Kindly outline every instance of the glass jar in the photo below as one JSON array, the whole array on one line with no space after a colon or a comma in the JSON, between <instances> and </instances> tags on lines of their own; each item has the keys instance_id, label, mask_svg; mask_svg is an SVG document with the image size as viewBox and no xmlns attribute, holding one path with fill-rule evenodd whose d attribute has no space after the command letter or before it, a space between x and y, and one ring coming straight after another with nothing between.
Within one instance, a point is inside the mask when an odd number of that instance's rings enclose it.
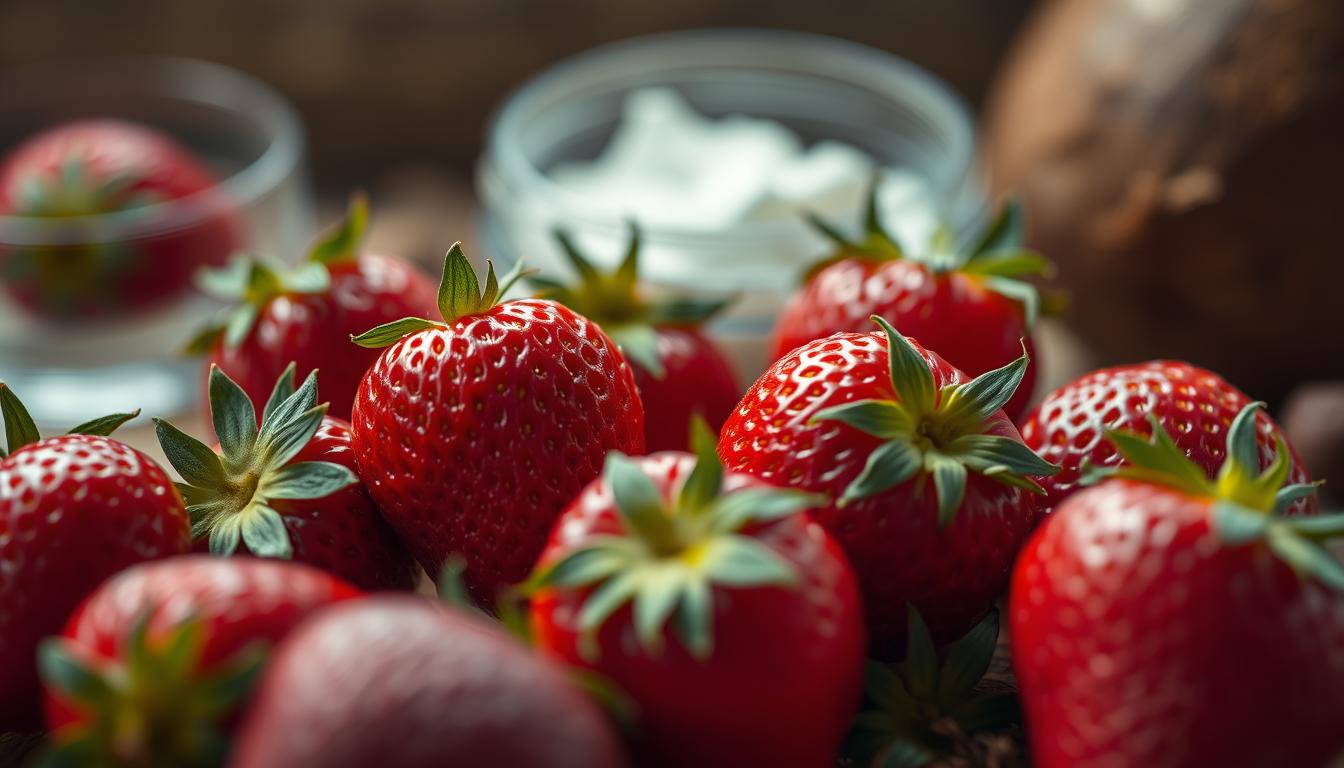
<instances>
[{"instance_id":1,"label":"glass jar","mask_svg":"<svg viewBox=\"0 0 1344 768\"><path fill-rule=\"evenodd\" d=\"M570 230L597 262L610 266L622 255L628 231L624 216L556 183L548 173L562 163L598 159L617 127L627 95L652 86L675 89L698 113L711 118L740 114L776 121L796 133L808 147L824 139L843 142L865 152L881 167L905 169L921 177L932 200L882 199L883 218L899 232L903 206L933 207L958 230L978 224L984 217L984 195L976 161L975 134L970 114L960 98L936 78L894 55L842 40L794 32L729 29L658 34L601 47L562 62L514 91L494 117L477 176L483 207L481 236L488 256L506 265L520 258L548 273L568 270L551 234L556 226ZM643 226L642 272L649 284L685 290L737 293L739 299L708 329L733 359L744 384L754 379L769 362L769 335L778 311L809 263L826 253L826 243L801 220L754 221L721 230Z\"/></svg>"},{"instance_id":2,"label":"glass jar","mask_svg":"<svg viewBox=\"0 0 1344 768\"><path fill-rule=\"evenodd\" d=\"M37 421L57 428L100 415L143 407L165 416L196 405L200 362L182 357L183 345L216 308L194 291L193 274L198 265L222 263L238 248L287 257L298 252L311 235L315 211L306 171L304 130L294 109L274 91L242 73L204 62L173 59L125 59L10 72L0 78L0 156L30 137L69 121L108 118L136 123L164 132L205 163L219 183L211 189L139 208L100 214L56 218L0 216L0 377L21 396ZM77 300L49 301L52 292L76 290L89 297L91 280L101 287L96 310Z\"/></svg>"}]
</instances>

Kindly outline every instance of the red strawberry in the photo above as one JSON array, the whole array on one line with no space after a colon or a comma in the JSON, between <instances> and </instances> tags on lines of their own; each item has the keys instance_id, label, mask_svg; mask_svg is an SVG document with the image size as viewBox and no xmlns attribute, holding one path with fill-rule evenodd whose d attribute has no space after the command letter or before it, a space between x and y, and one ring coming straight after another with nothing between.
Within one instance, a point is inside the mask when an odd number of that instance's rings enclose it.
<instances>
[{"instance_id":1,"label":"red strawberry","mask_svg":"<svg viewBox=\"0 0 1344 768\"><path fill-rule=\"evenodd\" d=\"M1284 517L1287 506L1313 490L1311 485L1288 484L1290 453L1280 437L1273 463L1261 474L1255 404L1245 407L1227 432L1226 459L1212 482L1154 418L1151 439L1132 431L1108 433L1127 462L1112 479L1071 496L1039 527L1015 567L1010 604L1013 647L1034 760L1041 768L1101 766L1317 766L1344 749L1344 734L1339 727L1344 698L1344 567L1317 542L1344 532L1344 516Z\"/></svg>"},{"instance_id":2,"label":"red strawberry","mask_svg":"<svg viewBox=\"0 0 1344 768\"><path fill-rule=\"evenodd\" d=\"M209 389L212 418L221 446L215 451L162 420L156 420L159 439L166 456L186 482L180 486L193 522L192 536L211 553L228 556L240 548L257 556L290 559L325 569L364 590L415 588L419 568L399 544L355 474L349 423L325 415L328 406L318 404L316 373L311 373L296 392L293 363L275 383L259 427L255 407L240 387L215 365L211 368Z\"/></svg>"},{"instance_id":3,"label":"red strawberry","mask_svg":"<svg viewBox=\"0 0 1344 768\"><path fill-rule=\"evenodd\" d=\"M218 766L228 748L227 735L252 689L269 650L315 609L360 595L357 590L330 575L302 565L257 559L222 559L191 555L127 569L103 584L73 612L61 636L43 642L39 657L47 693L45 710L55 755L74 765Z\"/></svg>"},{"instance_id":4,"label":"red strawberry","mask_svg":"<svg viewBox=\"0 0 1344 768\"><path fill-rule=\"evenodd\" d=\"M901 333L916 339L968 374L979 375L1012 362L1021 353L1022 339L1027 338L1029 356L1035 357L1029 336L1040 303L1035 287L1017 278L1045 273L1049 265L1041 256L1018 248L1021 226L1019 208L1010 203L972 245L959 248L944 229L920 256L903 250L879 222L875 185L868 200L865 240L852 241L820 219L812 223L837 243L838 251L810 271L803 286L782 312L776 324L774 346L776 358L810 341L839 332L862 332L868 328L867 318L875 313L888 319ZM1035 364L1026 370L1017 394L1004 407L1014 421L1027 409L1035 383Z\"/></svg>"},{"instance_id":5,"label":"red strawberry","mask_svg":"<svg viewBox=\"0 0 1344 768\"><path fill-rule=\"evenodd\" d=\"M356 194L343 225L316 244L302 265L293 271L261 261L236 261L229 269L205 273L201 283L206 292L238 305L202 331L188 349L209 354L210 361L231 376L255 403L265 400L278 376L294 362L301 377L320 368L333 416L348 418L356 389L378 353L350 347L350 336L406 316L429 317L435 305L435 290L431 281L407 262L390 257L358 252L367 224L367 201Z\"/></svg>"},{"instance_id":6,"label":"red strawberry","mask_svg":"<svg viewBox=\"0 0 1344 768\"><path fill-rule=\"evenodd\" d=\"M311 766L357 768L374 765L421 768L455 765L500 768L612 768L623 765L620 744L601 710L557 668L544 662L499 629L413 597L373 598L332 608L295 631L272 657L240 733L232 765L244 768Z\"/></svg>"},{"instance_id":7,"label":"red strawberry","mask_svg":"<svg viewBox=\"0 0 1344 768\"><path fill-rule=\"evenodd\" d=\"M500 586L524 579L540 551L554 519L577 491L598 474L607 450L642 451L644 415L628 364L615 346L594 323L556 303L537 299L496 303L520 274L516 272L499 284L490 266L484 293L458 244L447 255L439 294L442 323L412 317L377 328L354 339L360 345L386 348L361 384L353 411L353 443L359 475L404 544L432 576L438 576L449 554L460 553L466 558L464 581L476 600L491 606Z\"/></svg>"},{"instance_id":8,"label":"red strawberry","mask_svg":"<svg viewBox=\"0 0 1344 768\"><path fill-rule=\"evenodd\" d=\"M1149 426L1148 415L1154 415L1188 457L1213 477L1225 459L1224 446L1228 430L1237 414L1251 402L1249 398L1218 375L1183 362L1157 361L1104 369L1085 375L1053 392L1022 421L1023 441L1041 456L1062 466L1059 473L1042 481L1046 494L1039 505L1046 514L1078 489L1084 466L1117 467L1123 458L1103 435L1107 429L1122 429L1146 433ZM1261 411L1257 416L1260 467L1267 467L1274 457L1276 441L1284 434L1269 416ZM1309 483L1309 475L1290 447L1292 483ZM1317 510L1314 496L1299 500L1292 509L1294 514L1311 514Z\"/></svg>"},{"instance_id":9,"label":"red strawberry","mask_svg":"<svg viewBox=\"0 0 1344 768\"><path fill-rule=\"evenodd\" d=\"M28 413L6 386L0 382L0 408L3 412L8 451L0 450L0 731L37 724L39 684L34 659L39 639L58 630L79 601L109 575L141 561L184 553L188 548L188 518L181 499L166 474L148 456L105 436L137 414L120 414L80 425L68 435L41 440Z\"/></svg>"},{"instance_id":10,"label":"red strawberry","mask_svg":"<svg viewBox=\"0 0 1344 768\"><path fill-rule=\"evenodd\" d=\"M50 318L75 319L145 308L185 293L198 267L223 264L240 243L240 228L229 202L214 190L218 180L202 162L168 136L148 127L114 120L91 120L65 124L37 135L13 150L0 165L0 215L84 221L87 226L97 217L106 224L117 222L128 231L164 232L114 242L78 241L67 245L35 244L0 252L0 281L20 305ZM97 228L75 229L82 239L93 236ZM182 201L175 209L159 204Z\"/></svg>"},{"instance_id":11,"label":"red strawberry","mask_svg":"<svg viewBox=\"0 0 1344 768\"><path fill-rule=\"evenodd\" d=\"M907 604L913 603L928 622L936 642L958 638L985 614L1006 585L1012 560L1036 518L1032 479L1058 470L1028 450L1001 408L1011 397L1029 364L1025 354L1012 363L971 380L934 353L926 351L874 315L885 333L841 334L807 344L780 359L754 384L725 426L719 448L728 468L836 498L815 516L841 544L858 574L864 597L872 655L884 660L898 657L905 640Z\"/></svg>"},{"instance_id":12,"label":"red strawberry","mask_svg":"<svg viewBox=\"0 0 1344 768\"><path fill-rule=\"evenodd\" d=\"M645 450L686 450L691 418L698 414L717 432L739 399L740 392L729 362L699 328L732 299L702 299L684 295L643 296L638 288L639 233L633 227L629 247L619 267L611 273L600 273L562 231L556 236L581 280L573 287L535 277L529 278L543 287L540 297L554 299L600 325L618 345L631 365L642 402L655 406L645 412Z\"/></svg>"},{"instance_id":13,"label":"red strawberry","mask_svg":"<svg viewBox=\"0 0 1344 768\"><path fill-rule=\"evenodd\" d=\"M808 494L775 488L749 476L724 471L714 454L714 438L703 427L695 441L698 456L669 452L632 460L617 452L609 454L604 474L585 489L560 516L533 579L532 625L538 647L561 660L598 671L633 700L637 714L639 764L677 766L832 765L861 690L864 643L858 592L852 573L836 543L802 511L821 500Z\"/></svg>"}]
</instances>

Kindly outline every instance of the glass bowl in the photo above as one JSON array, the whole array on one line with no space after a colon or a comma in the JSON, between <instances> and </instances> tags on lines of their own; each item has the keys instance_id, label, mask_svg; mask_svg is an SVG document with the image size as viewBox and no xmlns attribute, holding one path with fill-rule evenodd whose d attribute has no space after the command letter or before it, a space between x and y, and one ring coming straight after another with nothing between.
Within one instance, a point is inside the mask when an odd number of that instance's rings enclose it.
<instances>
[{"instance_id":1,"label":"glass bowl","mask_svg":"<svg viewBox=\"0 0 1344 768\"><path fill-rule=\"evenodd\" d=\"M970 113L960 98L939 80L897 56L838 39L794 32L726 29L659 34L604 46L564 61L517 89L494 116L476 178L482 203L481 238L488 256L506 265L520 258L548 273L568 271L551 233L557 225L571 231L596 261L610 266L622 254L629 227L624 216L557 183L549 174L560 164L599 158L618 125L627 95L649 87L672 88L700 114L713 118L739 114L774 120L792 130L808 145L835 139L864 151L880 166L906 169L922 178L932 201L882 198L884 216L899 232L903 205L932 205L957 229L973 226L983 220L985 204ZM740 299L708 329L731 356L744 383L753 380L769 362L769 333L781 305L808 264L825 253L826 245L802 220L755 221L719 230L643 226L642 271L650 284L686 290L737 293Z\"/></svg>"},{"instance_id":2,"label":"glass bowl","mask_svg":"<svg viewBox=\"0 0 1344 768\"><path fill-rule=\"evenodd\" d=\"M168 415L195 404L199 363L181 357L181 347L214 308L192 289L195 266L224 262L236 248L286 256L299 250L313 230L314 206L305 168L305 137L296 111L272 89L242 73L213 64L179 59L122 59L13 71L0 76L0 157L26 139L46 129L74 120L108 118L142 124L166 133L205 163L219 183L211 189L132 210L59 218L0 216L0 377L18 393L40 423L61 427L107 413L143 407ZM90 284L99 286L97 310L89 310Z\"/></svg>"}]
</instances>

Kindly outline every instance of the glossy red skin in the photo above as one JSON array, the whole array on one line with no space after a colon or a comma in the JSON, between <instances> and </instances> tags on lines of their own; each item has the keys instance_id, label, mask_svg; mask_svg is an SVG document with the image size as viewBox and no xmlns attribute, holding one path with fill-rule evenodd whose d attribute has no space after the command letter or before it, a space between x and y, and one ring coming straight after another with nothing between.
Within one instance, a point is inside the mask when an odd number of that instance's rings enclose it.
<instances>
[{"instance_id":1,"label":"glossy red skin","mask_svg":"<svg viewBox=\"0 0 1344 768\"><path fill-rule=\"evenodd\" d=\"M49 319L75 320L147 308L187 293L198 268L222 265L242 244L242 226L234 206L216 190L218 179L199 159L169 136L146 126L115 120L102 119L67 123L34 136L13 150L0 164L0 216L29 216L17 199L18 190L33 179L57 178L68 161L81 159L88 174L97 180L128 173L135 177L125 195L150 194L163 201L191 198L195 212L188 226L129 242L48 249L33 257L49 261L53 270L35 277L4 279L4 286L19 304ZM115 258L121 262L114 270L82 271L84 259ZM10 261L25 254L0 249L0 276L5 274ZM49 294L58 287L76 292L72 299L54 304ZM152 227L154 211L146 208L147 226ZM111 212L89 210L87 214Z\"/></svg>"},{"instance_id":2,"label":"glossy red skin","mask_svg":"<svg viewBox=\"0 0 1344 768\"><path fill-rule=\"evenodd\" d=\"M88 596L71 615L60 635L73 641L72 650L85 662L106 669L124 664L128 637L145 610L152 611L148 625L151 638L176 626L189 617L201 622L206 632L198 669L209 670L233 659L254 642L271 648L315 610L331 604L361 596L358 590L326 572L296 563L256 558L217 558L205 555L188 555L129 568L113 577ZM84 721L86 714L71 708L62 696L48 687L44 701L47 727L52 730Z\"/></svg>"},{"instance_id":3,"label":"glossy red skin","mask_svg":"<svg viewBox=\"0 0 1344 768\"><path fill-rule=\"evenodd\" d=\"M364 591L413 590L419 582L420 568L403 548L388 524L382 518L362 482L356 483L320 499L273 499L267 503L282 515L293 549L292 559L330 572ZM288 464L324 460L356 471L349 422L328 416L324 418L313 438ZM209 552L208 536L194 541L193 550L200 552ZM246 544L240 541L240 550L246 550Z\"/></svg>"},{"instance_id":4,"label":"glossy red skin","mask_svg":"<svg viewBox=\"0 0 1344 768\"><path fill-rule=\"evenodd\" d=\"M528 299L499 305L485 312L460 318L444 328L410 334L382 352L360 387L353 413L353 444L359 475L402 542L431 576L437 578L449 554L461 552L467 561L463 581L475 600L492 606L500 587L520 581L528 575L556 517L577 492L599 473L609 449L637 455L643 451L643 411L629 366L616 347L593 322L552 301Z\"/></svg>"},{"instance_id":5,"label":"glossy red skin","mask_svg":"<svg viewBox=\"0 0 1344 768\"><path fill-rule=\"evenodd\" d=\"M1101 766L1187 767L1320 765L1344 748L1344 734L1339 727L1344 698L1344 597L1313 580L1301 579L1259 543L1238 547L1224 546L1211 529L1211 504L1170 489L1123 480L1112 480L1069 497L1040 527L1024 549L1014 572L1010 604L1013 659L1025 709L1033 763L1043 768Z\"/></svg>"},{"instance_id":6,"label":"glossy red skin","mask_svg":"<svg viewBox=\"0 0 1344 768\"><path fill-rule=\"evenodd\" d=\"M806 343L839 332L868 332L874 328L870 315L881 315L904 335L915 339L972 377L1010 363L1021 355L1023 338L1032 361L1016 394L1003 409L1015 423L1032 400L1038 364L1021 304L985 288L979 278L956 272L938 275L914 260L877 262L847 258L819 271L794 295L777 320L773 345L776 359Z\"/></svg>"},{"instance_id":7,"label":"glossy red skin","mask_svg":"<svg viewBox=\"0 0 1344 768\"><path fill-rule=\"evenodd\" d=\"M964 502L947 528L939 529L931 478L921 475L886 491L839 507L834 503L813 513L843 548L857 574L863 592L871 655L887 661L899 658L905 647L907 605L913 601L939 644L961 637L983 616L1006 586L1012 560L1034 523L1037 511L1031 494L971 472ZM750 389L724 426L718 450L728 468L837 499L860 473L870 453L882 443L878 439L837 422L808 422L821 409L863 399L897 399L890 382L886 335L844 333L807 344L776 362ZM965 375L935 354L919 348L933 370L936 387L967 380ZM1021 439L1002 410L989 419L986 433Z\"/></svg>"},{"instance_id":8,"label":"glossy red skin","mask_svg":"<svg viewBox=\"0 0 1344 768\"><path fill-rule=\"evenodd\" d=\"M369 366L377 359L381 350L365 349L350 342L350 337L407 316L436 317L437 287L423 274L403 260L367 254L356 261L330 265L331 286L325 293L281 295L266 303L251 332L235 349L225 349L221 343L210 355L210 361L236 381L255 403L266 403L276 381L290 363L295 361L297 378L300 382L311 370L320 370L322 397L330 402L329 414L348 420L355 394Z\"/></svg>"},{"instance_id":9,"label":"glossy red skin","mask_svg":"<svg viewBox=\"0 0 1344 768\"><path fill-rule=\"evenodd\" d=\"M35 663L36 648L42 637L58 632L74 607L106 577L138 562L180 554L188 549L189 522L180 496L163 470L144 454L106 437L62 436L29 445L0 460L0 730L37 724L39 688Z\"/></svg>"},{"instance_id":10,"label":"glossy red skin","mask_svg":"<svg viewBox=\"0 0 1344 768\"><path fill-rule=\"evenodd\" d=\"M239 768L290 768L297 765L339 768L392 765L402 768L437 768L454 765L499 768L616 768L624 764L620 745L604 713L560 670L490 624L416 598L388 596L330 608L294 632L273 656L241 730L231 764Z\"/></svg>"},{"instance_id":11,"label":"glossy red skin","mask_svg":"<svg viewBox=\"0 0 1344 768\"><path fill-rule=\"evenodd\" d=\"M1146 414L1153 413L1190 459L1203 468L1213 479L1224 461L1228 426L1251 399L1216 374L1180 361L1156 361L1110 368L1089 373L1051 393L1021 422L1022 439L1038 454L1063 468L1059 474L1040 480L1047 493L1039 502L1043 513L1048 513L1079 488L1083 462L1098 466L1116 466L1123 461L1103 432L1107 429L1125 429L1148 435L1152 432ZM1273 461L1277 436L1286 438L1277 424L1263 411L1256 416L1262 469ZM1292 462L1289 482L1309 483L1309 474L1289 445ZM1297 502L1291 509L1294 514L1315 514L1318 508L1315 496Z\"/></svg>"},{"instance_id":12,"label":"glossy red skin","mask_svg":"<svg viewBox=\"0 0 1344 768\"><path fill-rule=\"evenodd\" d=\"M700 414L716 434L739 399L740 391L731 367L717 347L698 330L682 328L657 328L657 351L666 374L660 379L655 378L638 363L630 361L642 401L649 406L645 412L645 445L647 451L688 450L690 421L694 414Z\"/></svg>"},{"instance_id":13,"label":"glossy red skin","mask_svg":"<svg viewBox=\"0 0 1344 768\"><path fill-rule=\"evenodd\" d=\"M657 659L640 649L635 637L629 605L611 616L598 634L599 657L591 662L580 654L574 621L585 593L544 591L533 600L532 623L535 644L546 653L573 665L597 670L633 699L638 711L636 762L642 766L834 766L839 746L859 702L864 656L864 630L855 578L834 540L805 515L800 515L745 531L794 565L802 581L794 587L713 588L713 654L706 662L694 660L670 631L665 631L665 654ZM539 561L545 564L596 535L623 533L608 485L600 479L590 484L562 514ZM670 499L694 466L695 458L683 453L660 453L638 460L661 493ZM727 475L725 489L766 486L760 480L739 474Z\"/></svg>"}]
</instances>

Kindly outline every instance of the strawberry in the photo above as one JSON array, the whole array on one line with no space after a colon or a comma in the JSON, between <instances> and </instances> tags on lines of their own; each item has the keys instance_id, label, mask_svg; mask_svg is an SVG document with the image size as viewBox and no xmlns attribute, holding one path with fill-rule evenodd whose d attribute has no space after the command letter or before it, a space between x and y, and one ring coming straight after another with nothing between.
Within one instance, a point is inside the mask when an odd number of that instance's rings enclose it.
<instances>
[{"instance_id":1,"label":"strawberry","mask_svg":"<svg viewBox=\"0 0 1344 768\"><path fill-rule=\"evenodd\" d=\"M463 580L476 601L492 606L499 587L524 579L541 550L554 519L578 490L595 477L609 448L639 453L643 446L643 411L628 364L614 344L592 321L546 299L496 302L522 274L517 270L499 283L490 265L483 294L471 265L456 243L446 256L438 300L443 323L410 317L366 332L354 340L365 347L386 347L360 386L352 415L353 445L359 475L403 543L429 573L438 577L449 554L460 553L467 559Z\"/></svg>"},{"instance_id":2,"label":"strawberry","mask_svg":"<svg viewBox=\"0 0 1344 768\"><path fill-rule=\"evenodd\" d=\"M323 612L293 632L272 657L240 732L232 765L248 768L311 766L360 768L377 764L410 768L455 765L503 768L615 768L624 764L620 744L605 716L562 672L495 627L417 598L381 597L345 604Z\"/></svg>"},{"instance_id":3,"label":"strawberry","mask_svg":"<svg viewBox=\"0 0 1344 768\"><path fill-rule=\"evenodd\" d=\"M155 420L159 441L169 461L186 482L179 485L192 520L192 538L213 554L227 556L241 549L256 556L290 559L325 569L364 590L413 589L418 581L418 568L378 512L364 485L356 479L349 423L326 415L327 405L318 405L316 371L295 391L293 363L277 380L259 424L254 406L242 389L217 366L212 366L209 381L211 415L221 445L215 451L163 420Z\"/></svg>"},{"instance_id":4,"label":"strawberry","mask_svg":"<svg viewBox=\"0 0 1344 768\"><path fill-rule=\"evenodd\" d=\"M1339 714L1344 705L1344 568L1318 541L1344 533L1344 516L1285 517L1288 506L1312 492L1313 486L1289 482L1291 458L1287 444L1278 436L1273 462L1262 472L1257 403L1245 406L1226 433L1225 459L1213 481L1150 414L1150 437L1124 430L1107 433L1126 463L1110 472L1114 477L1069 497L1046 519L1024 549L1015 568L1010 599L1011 634L1033 759L1038 766L1320 766L1344 747Z\"/></svg>"},{"instance_id":5,"label":"strawberry","mask_svg":"<svg viewBox=\"0 0 1344 768\"><path fill-rule=\"evenodd\" d=\"M958 247L947 229L940 230L923 253L907 252L881 224L877 210L877 185L868 197L865 238L860 241L851 240L825 221L814 218L812 224L836 243L837 252L814 267L776 322L774 341L776 358L808 342L838 332L861 332L867 329L867 318L875 313L886 318L902 333L937 351L954 366L974 376L1004 366L1018 357L1025 337L1030 358L1036 357L1029 337L1041 301L1034 286L1018 278L1046 273L1049 265L1040 255L1020 249L1021 215L1016 204L1006 204L996 220L970 245ZM1014 421L1025 411L1035 385L1035 364L1026 370L1017 394L1004 407Z\"/></svg>"},{"instance_id":6,"label":"strawberry","mask_svg":"<svg viewBox=\"0 0 1344 768\"><path fill-rule=\"evenodd\" d=\"M201 161L167 135L146 126L114 120L89 120L69 123L45 131L15 148L0 164L0 216L69 219L76 237L62 243L38 242L0 252L0 282L19 305L48 319L76 320L147 308L186 293L198 267L223 264L241 242L241 227L230 204L214 190L218 179ZM123 240L99 242L95 222L121 227L128 233ZM182 200L176 209L160 204Z\"/></svg>"},{"instance_id":7,"label":"strawberry","mask_svg":"<svg viewBox=\"0 0 1344 768\"><path fill-rule=\"evenodd\" d=\"M593 482L562 512L530 583L534 641L544 652L570 664L597 671L633 700L637 711L637 764L677 766L832 765L860 692L864 645L858 590L851 571L834 540L802 511L823 500L809 494L773 487L753 477L725 471L714 454L714 438L702 424L694 440L697 456L671 451L633 460L616 451L609 454L603 476Z\"/></svg>"},{"instance_id":8,"label":"strawberry","mask_svg":"<svg viewBox=\"0 0 1344 768\"><path fill-rule=\"evenodd\" d=\"M39 639L59 630L71 610L106 577L140 561L180 554L189 550L188 519L182 500L164 471L144 454L106 436L137 414L120 414L82 424L64 436L41 440L30 416L12 392L0 382L0 409L3 413L8 451L0 450L0 731L37 724L39 684L34 659Z\"/></svg>"},{"instance_id":9,"label":"strawberry","mask_svg":"<svg viewBox=\"0 0 1344 768\"><path fill-rule=\"evenodd\" d=\"M1227 431L1237 414L1251 402L1245 394L1212 372L1182 362L1156 361L1097 370L1070 382L1046 397L1021 423L1022 439L1039 455L1062 466L1059 473L1041 481L1046 492L1040 504L1046 514L1079 488L1085 466L1114 467L1124 458L1104 436L1107 428L1146 432L1149 426L1148 416L1153 415L1188 457L1213 478L1226 457L1224 449ZM1261 467L1267 467L1274 457L1276 441L1284 435L1276 423L1262 411L1256 414ZM1310 482L1304 466L1290 446L1290 481L1297 484ZM1297 501L1290 510L1295 514L1315 513L1317 502L1313 496Z\"/></svg>"},{"instance_id":10,"label":"strawberry","mask_svg":"<svg viewBox=\"0 0 1344 768\"><path fill-rule=\"evenodd\" d=\"M719 449L728 468L835 498L814 514L841 545L855 568L863 591L871 654L884 661L898 657L905 642L907 604L915 604L939 643L958 638L986 613L1005 586L1013 558L1036 518L1034 479L1058 470L1026 448L1003 410L1029 367L1027 356L970 380L960 371L900 333L876 315L882 333L845 333L809 343L778 360L750 389L724 427Z\"/></svg>"},{"instance_id":11,"label":"strawberry","mask_svg":"<svg viewBox=\"0 0 1344 768\"><path fill-rule=\"evenodd\" d=\"M369 214L364 196L354 195L345 222L315 245L302 265L292 270L264 261L236 260L228 269L204 272L200 284L207 293L236 305L206 326L188 346L189 351L208 354L209 360L238 382L253 402L263 402L277 378L293 361L300 377L321 368L332 415L348 419L356 390L378 353L350 347L349 336L408 315L428 317L435 304L435 290L430 280L406 261L386 256L359 253Z\"/></svg>"},{"instance_id":12,"label":"strawberry","mask_svg":"<svg viewBox=\"0 0 1344 768\"><path fill-rule=\"evenodd\" d=\"M639 232L632 227L630 242L621 264L611 273L600 273L562 231L556 237L581 280L574 287L535 277L528 278L543 287L540 297L553 299L599 324L619 347L631 365L642 402L657 406L645 412L645 445L647 451L686 450L691 418L698 414L717 432L741 395L730 365L714 344L702 333L699 327L727 305L732 299L703 299L685 295L643 296L638 289Z\"/></svg>"}]
</instances>

